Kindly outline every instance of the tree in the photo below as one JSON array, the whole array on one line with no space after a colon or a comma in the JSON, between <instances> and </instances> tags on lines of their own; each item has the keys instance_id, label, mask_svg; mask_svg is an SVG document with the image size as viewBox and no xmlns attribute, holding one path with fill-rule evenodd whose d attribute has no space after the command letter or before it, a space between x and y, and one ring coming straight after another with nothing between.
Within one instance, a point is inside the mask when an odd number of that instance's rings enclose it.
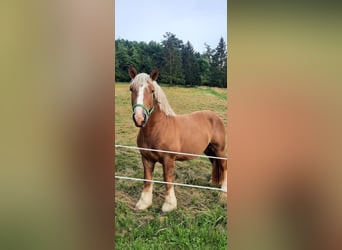
<instances>
[{"instance_id":1,"label":"tree","mask_svg":"<svg viewBox=\"0 0 342 250\"><path fill-rule=\"evenodd\" d=\"M183 46L183 42L179 39L173 34L168 32L164 35L164 39L162 42L164 55L163 60L163 67L161 68L161 72L163 76L164 81L170 84L184 84L184 75L182 69L182 63L181 50Z\"/></svg>"},{"instance_id":2,"label":"tree","mask_svg":"<svg viewBox=\"0 0 342 250\"><path fill-rule=\"evenodd\" d=\"M206 51L201 54L195 51L192 45L189 41L185 44L172 33L168 32L163 36L164 40L160 43L153 41L148 43L144 42L130 41L122 39L115 40L115 81L130 81L129 77L127 73L130 64L135 65L139 72L150 72L156 65L160 71L159 82L172 84L203 85L222 87L227 87L227 54L225 41L221 38L217 47L213 49L205 43Z\"/></svg>"},{"instance_id":3,"label":"tree","mask_svg":"<svg viewBox=\"0 0 342 250\"><path fill-rule=\"evenodd\" d=\"M130 60L130 64L135 65L135 66L140 68L141 64L141 51L137 42L132 42L129 50Z\"/></svg>"},{"instance_id":4,"label":"tree","mask_svg":"<svg viewBox=\"0 0 342 250\"><path fill-rule=\"evenodd\" d=\"M154 41L150 41L147 46L146 49L146 53L151 59L151 68L146 72L151 72L152 68L156 66L160 69L163 65L163 48L161 44Z\"/></svg>"},{"instance_id":5,"label":"tree","mask_svg":"<svg viewBox=\"0 0 342 250\"><path fill-rule=\"evenodd\" d=\"M221 37L218 45L213 53L210 65L210 81L212 86L225 87L227 86L227 58L226 45L224 39Z\"/></svg>"},{"instance_id":6,"label":"tree","mask_svg":"<svg viewBox=\"0 0 342 250\"><path fill-rule=\"evenodd\" d=\"M115 77L116 81L129 81L129 77L127 74L128 66L130 62L130 58L128 52L128 48L125 41L121 39L120 39L116 41L115 46Z\"/></svg>"},{"instance_id":7,"label":"tree","mask_svg":"<svg viewBox=\"0 0 342 250\"><path fill-rule=\"evenodd\" d=\"M201 81L200 75L199 66L197 59L195 56L195 52L190 42L189 41L183 46L182 51L182 62L183 70L185 81L186 84L191 85L200 85Z\"/></svg>"},{"instance_id":8,"label":"tree","mask_svg":"<svg viewBox=\"0 0 342 250\"><path fill-rule=\"evenodd\" d=\"M115 77L116 81L130 81L129 77L127 73L129 65L132 64L141 72L150 72L156 66L160 67L162 65L162 61L163 57L162 50L163 49L161 45L155 42L151 42L148 44L144 42L129 41L121 39L115 40Z\"/></svg>"},{"instance_id":9,"label":"tree","mask_svg":"<svg viewBox=\"0 0 342 250\"><path fill-rule=\"evenodd\" d=\"M215 50L210 47L211 46L205 43L204 44L204 45L206 49L206 50L203 54L203 56L208 60L206 61L210 64L212 63L212 59L213 55L215 52Z\"/></svg>"},{"instance_id":10,"label":"tree","mask_svg":"<svg viewBox=\"0 0 342 250\"><path fill-rule=\"evenodd\" d=\"M208 57L204 55L197 52L195 55L199 69L200 77L200 85L209 85L210 79L210 66Z\"/></svg>"}]
</instances>

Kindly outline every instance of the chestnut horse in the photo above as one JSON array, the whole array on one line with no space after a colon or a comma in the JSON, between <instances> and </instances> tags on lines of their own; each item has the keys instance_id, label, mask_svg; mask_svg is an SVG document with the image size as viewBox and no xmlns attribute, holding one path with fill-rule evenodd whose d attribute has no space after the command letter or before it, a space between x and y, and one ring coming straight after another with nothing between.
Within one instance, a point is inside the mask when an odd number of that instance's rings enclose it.
<instances>
[{"instance_id":1,"label":"chestnut horse","mask_svg":"<svg viewBox=\"0 0 342 250\"><path fill-rule=\"evenodd\" d=\"M225 157L225 128L223 122L214 112L208 111L200 111L184 115L176 115L169 104L164 92L156 81L158 74L158 69L154 68L150 75L143 73L138 74L135 68L131 65L129 68L131 98L133 113L133 120L136 126L141 128L137 138L137 143L139 147L194 154L200 154L204 152L207 156ZM178 154L140 150L142 161L144 168L144 179L151 180L156 161L163 165L163 173L165 182L173 182L175 161L182 161L197 158L193 156ZM210 158L212 165L212 171L211 184L222 185L223 190L227 191L227 167L226 160ZM140 198L136 205L136 209L143 210L152 205L152 193L153 183L145 181L143 190ZM162 207L162 212L168 212L177 208L177 201L175 195L173 184L166 184L166 194L165 201ZM227 195L222 191L223 196Z\"/></svg>"}]
</instances>

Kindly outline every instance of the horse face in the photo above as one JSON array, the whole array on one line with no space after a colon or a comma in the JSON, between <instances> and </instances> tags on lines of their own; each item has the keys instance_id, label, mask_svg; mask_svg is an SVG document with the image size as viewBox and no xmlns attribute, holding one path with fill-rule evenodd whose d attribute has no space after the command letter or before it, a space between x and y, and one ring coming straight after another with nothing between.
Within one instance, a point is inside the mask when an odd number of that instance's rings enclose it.
<instances>
[{"instance_id":1,"label":"horse face","mask_svg":"<svg viewBox=\"0 0 342 250\"><path fill-rule=\"evenodd\" d=\"M147 123L148 119L152 113L154 109L154 89L151 78L150 80L142 83L137 83L133 80L130 86L131 95L131 99L133 111L133 113L132 117L134 122L137 127L144 127Z\"/></svg>"},{"instance_id":2,"label":"horse face","mask_svg":"<svg viewBox=\"0 0 342 250\"><path fill-rule=\"evenodd\" d=\"M154 68L150 75L144 73L138 74L135 68L130 64L128 72L131 79L132 80L130 86L132 107L133 111L133 121L137 127L144 127L146 124L150 115L151 115L154 110L154 88L153 81L157 80L158 74L158 68Z\"/></svg>"}]
</instances>

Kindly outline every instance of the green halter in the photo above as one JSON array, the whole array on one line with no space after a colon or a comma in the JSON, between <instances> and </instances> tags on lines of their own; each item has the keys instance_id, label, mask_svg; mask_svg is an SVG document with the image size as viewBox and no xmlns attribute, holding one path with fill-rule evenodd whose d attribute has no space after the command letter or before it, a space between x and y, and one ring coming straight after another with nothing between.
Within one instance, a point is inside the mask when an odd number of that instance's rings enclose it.
<instances>
[{"instance_id":1,"label":"green halter","mask_svg":"<svg viewBox=\"0 0 342 250\"><path fill-rule=\"evenodd\" d=\"M149 110L148 111L147 107L142 104L134 104L132 107L133 112L136 106L137 107L142 107L144 109L148 116L150 116L153 112L154 110L154 106L151 106L153 107Z\"/></svg>"}]
</instances>

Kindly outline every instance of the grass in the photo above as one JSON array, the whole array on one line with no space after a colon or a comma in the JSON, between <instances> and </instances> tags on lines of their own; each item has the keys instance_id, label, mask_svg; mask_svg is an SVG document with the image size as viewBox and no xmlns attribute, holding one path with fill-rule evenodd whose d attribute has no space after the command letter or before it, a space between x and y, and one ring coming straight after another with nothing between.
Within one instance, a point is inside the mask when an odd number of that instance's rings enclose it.
<instances>
[{"instance_id":1,"label":"grass","mask_svg":"<svg viewBox=\"0 0 342 250\"><path fill-rule=\"evenodd\" d=\"M215 96L220 99L223 100L227 100L227 94L226 89L223 89L211 87L198 87L198 90L202 91L203 94L207 94Z\"/></svg>"},{"instance_id":2,"label":"grass","mask_svg":"<svg viewBox=\"0 0 342 250\"><path fill-rule=\"evenodd\" d=\"M153 205L145 211L135 211L134 207L140 196L142 189L143 182L115 179L115 249L227 249L227 233L226 208L225 204L220 204L219 192L185 187L175 187L178 204L177 210L165 214L160 211L165 197L165 185L154 184L153 199ZM226 124L226 89L196 87L188 88L162 86L174 111L179 114L189 113L195 111L206 109L214 110ZM136 138L138 130L134 125L131 118L131 112L130 95L127 83L117 83L115 87L115 136L116 144L131 145L136 145ZM184 162L176 162L175 175L175 182L208 186L211 172L211 166L208 159L198 158L193 160ZM143 178L143 169L139 152L135 150L117 148L115 155L115 168L116 175ZM162 180L162 166L157 163L155 168L154 179Z\"/></svg>"},{"instance_id":3,"label":"grass","mask_svg":"<svg viewBox=\"0 0 342 250\"><path fill-rule=\"evenodd\" d=\"M116 249L226 249L226 240L225 236L226 224L225 209L221 207L195 214L190 216L180 209L171 212L167 214L161 214L158 208L153 208L145 212L141 212L137 213L132 211L128 206L122 203L116 203L116 221Z\"/></svg>"}]
</instances>

